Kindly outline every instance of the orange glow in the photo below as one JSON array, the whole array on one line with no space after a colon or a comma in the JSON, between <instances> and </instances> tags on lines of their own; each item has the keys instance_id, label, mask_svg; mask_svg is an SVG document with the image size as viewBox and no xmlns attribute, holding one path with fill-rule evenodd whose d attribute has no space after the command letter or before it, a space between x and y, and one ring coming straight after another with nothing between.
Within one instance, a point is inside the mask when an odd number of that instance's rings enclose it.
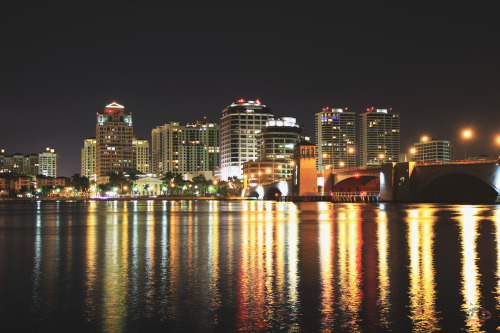
<instances>
[{"instance_id":1,"label":"orange glow","mask_svg":"<svg viewBox=\"0 0 500 333\"><path fill-rule=\"evenodd\" d=\"M470 130L466 130L463 132L463 136L466 138L472 137L471 136L472 134Z\"/></svg>"},{"instance_id":2,"label":"orange glow","mask_svg":"<svg viewBox=\"0 0 500 333\"><path fill-rule=\"evenodd\" d=\"M423 136L421 139L421 141L426 142L428 141L428 137L427 136Z\"/></svg>"}]
</instances>

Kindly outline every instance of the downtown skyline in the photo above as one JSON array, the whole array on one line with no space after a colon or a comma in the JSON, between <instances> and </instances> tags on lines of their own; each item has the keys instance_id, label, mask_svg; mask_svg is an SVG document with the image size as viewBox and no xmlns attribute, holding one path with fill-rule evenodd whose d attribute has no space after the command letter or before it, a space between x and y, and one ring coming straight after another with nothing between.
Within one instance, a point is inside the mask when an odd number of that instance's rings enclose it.
<instances>
[{"instance_id":1,"label":"downtown skyline","mask_svg":"<svg viewBox=\"0 0 500 333\"><path fill-rule=\"evenodd\" d=\"M294 2L283 8L253 6L228 10L215 6L213 10L201 7L194 10L175 8L168 11L132 5L103 4L98 8L48 5L14 9L2 23L4 32L3 75L1 80L0 109L6 119L0 126L0 146L10 154L38 150L40 145L54 147L61 157L61 175L70 175L79 171L81 141L93 135L95 113L114 100L126 106L134 115L135 136L150 139L150 129L170 121L191 122L207 117L208 122L219 122L222 109L238 98L259 99L272 108L275 114L295 117L304 127L305 133L314 137L314 115L324 107L347 107L358 114L370 107L392 108L401 114L401 151L406 151L423 135L454 142L457 160L463 153L462 131L468 127L474 132L467 149L469 156L484 154L496 157L500 149L497 143L500 101L496 95L500 85L499 45L496 41L494 12L487 3L465 7L424 6L407 9L401 6L373 4L359 8L337 7L335 12L321 13Z\"/></svg>"}]
</instances>

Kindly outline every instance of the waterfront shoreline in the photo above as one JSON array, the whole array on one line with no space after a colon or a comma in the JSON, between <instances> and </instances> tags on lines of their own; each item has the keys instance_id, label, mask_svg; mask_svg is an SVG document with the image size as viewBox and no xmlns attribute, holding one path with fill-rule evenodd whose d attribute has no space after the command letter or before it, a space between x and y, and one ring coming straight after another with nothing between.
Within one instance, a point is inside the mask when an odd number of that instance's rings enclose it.
<instances>
[{"instance_id":1,"label":"waterfront shoreline","mask_svg":"<svg viewBox=\"0 0 500 333\"><path fill-rule=\"evenodd\" d=\"M61 197L52 197L48 198L0 198L0 202L5 201L20 201L24 202L31 201L116 201L132 201L139 200L143 201L156 200L219 200L223 201L234 200L247 200L250 198L244 197L132 197L110 198L93 198L75 197L71 198Z\"/></svg>"}]
</instances>

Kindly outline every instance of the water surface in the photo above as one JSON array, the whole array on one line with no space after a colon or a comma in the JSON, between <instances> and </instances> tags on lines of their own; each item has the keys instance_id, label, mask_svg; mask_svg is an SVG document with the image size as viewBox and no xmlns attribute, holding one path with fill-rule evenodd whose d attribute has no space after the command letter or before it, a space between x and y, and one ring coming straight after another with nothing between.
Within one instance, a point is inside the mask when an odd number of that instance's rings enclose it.
<instances>
[{"instance_id":1,"label":"water surface","mask_svg":"<svg viewBox=\"0 0 500 333\"><path fill-rule=\"evenodd\" d=\"M3 327L13 331L257 331L416 332L495 331L500 324L500 206L300 203L279 203L268 201L159 201L21 202L0 202L0 310Z\"/></svg>"}]
</instances>

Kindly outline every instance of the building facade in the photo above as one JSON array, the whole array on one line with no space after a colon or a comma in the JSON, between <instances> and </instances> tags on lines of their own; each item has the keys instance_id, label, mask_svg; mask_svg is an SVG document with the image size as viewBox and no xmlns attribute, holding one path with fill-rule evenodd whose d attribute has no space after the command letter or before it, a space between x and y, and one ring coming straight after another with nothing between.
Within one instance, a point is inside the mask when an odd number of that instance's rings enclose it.
<instances>
[{"instance_id":1,"label":"building facade","mask_svg":"<svg viewBox=\"0 0 500 333\"><path fill-rule=\"evenodd\" d=\"M125 111L123 106L113 102L105 107L104 112L97 112L96 135L96 177L98 185L109 181L109 174L112 172L125 172L136 168L133 156L133 131L132 114Z\"/></svg>"},{"instance_id":2,"label":"building facade","mask_svg":"<svg viewBox=\"0 0 500 333\"><path fill-rule=\"evenodd\" d=\"M416 143L414 145L415 152L413 161L418 162L426 162L447 161L451 161L451 142L447 140L430 139L426 139Z\"/></svg>"},{"instance_id":3,"label":"building facade","mask_svg":"<svg viewBox=\"0 0 500 333\"><path fill-rule=\"evenodd\" d=\"M149 145L149 141L144 139L140 139L133 137L133 157L135 161L136 169L142 173L146 174L150 174L150 162Z\"/></svg>"},{"instance_id":4,"label":"building facade","mask_svg":"<svg viewBox=\"0 0 500 333\"><path fill-rule=\"evenodd\" d=\"M356 143L356 116L354 112L347 111L347 109L324 107L321 112L315 114L316 147L318 155L317 170L322 171L326 169L336 169L356 167L356 157L355 153Z\"/></svg>"},{"instance_id":5,"label":"building facade","mask_svg":"<svg viewBox=\"0 0 500 333\"><path fill-rule=\"evenodd\" d=\"M89 138L84 140L84 146L81 150L81 175L88 178L91 181L95 182L96 180L96 138Z\"/></svg>"},{"instance_id":6,"label":"building facade","mask_svg":"<svg viewBox=\"0 0 500 333\"><path fill-rule=\"evenodd\" d=\"M5 154L5 149L2 149L0 155L0 173L13 173L32 176L41 175L59 175L59 166L60 160L59 155L55 152L54 148L47 147L45 151L38 153L34 153L26 155L19 153L9 155Z\"/></svg>"},{"instance_id":7,"label":"building facade","mask_svg":"<svg viewBox=\"0 0 500 333\"><path fill-rule=\"evenodd\" d=\"M379 165L384 163L399 162L400 150L400 114L392 111L392 109L376 109L372 106L359 116L360 122L360 161L362 166Z\"/></svg>"},{"instance_id":8,"label":"building facade","mask_svg":"<svg viewBox=\"0 0 500 333\"><path fill-rule=\"evenodd\" d=\"M60 167L59 166L60 162L59 159L59 155L55 151L55 149L50 147L46 147L46 151L39 153L38 162L39 166L38 167L39 170L38 174L48 177L59 177L59 171Z\"/></svg>"},{"instance_id":9,"label":"building facade","mask_svg":"<svg viewBox=\"0 0 500 333\"><path fill-rule=\"evenodd\" d=\"M259 133L256 134L258 145L258 160L243 163L243 177L247 185L251 187L266 183L291 178L293 169L292 162L294 155L294 146L303 140L302 131L302 126L297 123L295 118L289 117L271 117L266 123Z\"/></svg>"},{"instance_id":10,"label":"building facade","mask_svg":"<svg viewBox=\"0 0 500 333\"><path fill-rule=\"evenodd\" d=\"M218 167L220 156L220 126L215 123L208 123L205 119L197 122L183 125L178 122L170 122L163 125L159 126L152 130L152 173L159 177L167 172L181 173L181 174L211 171Z\"/></svg>"},{"instance_id":11,"label":"building facade","mask_svg":"<svg viewBox=\"0 0 500 333\"><path fill-rule=\"evenodd\" d=\"M243 174L243 163L258 160L259 156L258 141L256 136L265 125L269 118L273 116L272 110L258 100L254 101L248 101L241 99L222 110L222 116L220 120L221 126L220 142L221 156L219 175L221 180L227 180L231 177L236 177L241 178Z\"/></svg>"}]
</instances>

